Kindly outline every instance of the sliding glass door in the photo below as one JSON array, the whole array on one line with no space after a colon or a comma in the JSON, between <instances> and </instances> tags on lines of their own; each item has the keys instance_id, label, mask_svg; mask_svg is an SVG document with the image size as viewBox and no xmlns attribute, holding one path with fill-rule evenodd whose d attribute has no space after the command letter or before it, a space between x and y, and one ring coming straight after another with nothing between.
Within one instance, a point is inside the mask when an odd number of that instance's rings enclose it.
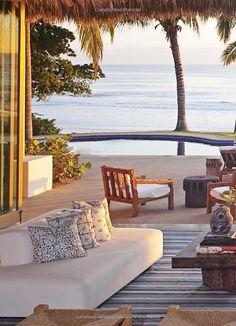
<instances>
[{"instance_id":1,"label":"sliding glass door","mask_svg":"<svg viewBox=\"0 0 236 326\"><path fill-rule=\"evenodd\" d=\"M0 1L0 214L20 208L22 199L22 170L23 148L23 123L22 118L24 115L24 51L24 9L22 3L15 1ZM0 225L1 223L1 214L0 216Z\"/></svg>"}]
</instances>

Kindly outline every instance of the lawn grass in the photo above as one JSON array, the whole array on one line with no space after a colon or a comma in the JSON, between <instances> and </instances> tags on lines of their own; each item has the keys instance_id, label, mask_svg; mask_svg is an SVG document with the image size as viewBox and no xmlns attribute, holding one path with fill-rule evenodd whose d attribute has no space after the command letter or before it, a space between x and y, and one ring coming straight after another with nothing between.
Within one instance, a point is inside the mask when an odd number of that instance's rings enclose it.
<instances>
[{"instance_id":1,"label":"lawn grass","mask_svg":"<svg viewBox=\"0 0 236 326\"><path fill-rule=\"evenodd\" d=\"M188 134L195 134L216 135L228 137L234 137L234 138L236 137L236 133L232 132L217 132L201 131L185 131L187 132L181 131L165 130L160 130L162 131L157 131L155 132L162 133L179 133L183 134L183 133L187 135Z\"/></svg>"}]
</instances>

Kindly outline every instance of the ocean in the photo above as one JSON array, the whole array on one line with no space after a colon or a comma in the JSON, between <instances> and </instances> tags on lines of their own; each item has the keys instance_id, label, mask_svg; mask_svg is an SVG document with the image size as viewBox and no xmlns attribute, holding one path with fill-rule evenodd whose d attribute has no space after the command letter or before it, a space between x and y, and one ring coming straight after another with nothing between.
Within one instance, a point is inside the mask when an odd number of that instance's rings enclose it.
<instances>
[{"instance_id":1,"label":"ocean","mask_svg":"<svg viewBox=\"0 0 236 326\"><path fill-rule=\"evenodd\" d=\"M176 93L176 85L174 67L170 65L101 65L106 77L92 83L92 96L76 97L66 95L62 96L55 95L45 102L33 102L33 112L41 114L50 119L56 119L56 124L64 133L77 132L135 131L146 131L173 130L176 125L177 114ZM189 127L191 131L233 131L236 117L236 64L226 67L219 65L189 65L184 67L185 73L186 101L186 114Z\"/></svg>"}]
</instances>

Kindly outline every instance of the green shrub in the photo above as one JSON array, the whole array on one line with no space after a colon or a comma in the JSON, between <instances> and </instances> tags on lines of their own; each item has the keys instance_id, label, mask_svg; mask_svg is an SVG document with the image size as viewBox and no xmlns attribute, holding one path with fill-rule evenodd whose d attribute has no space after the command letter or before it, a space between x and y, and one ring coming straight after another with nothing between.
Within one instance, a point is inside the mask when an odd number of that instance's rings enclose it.
<instances>
[{"instance_id":1,"label":"green shrub","mask_svg":"<svg viewBox=\"0 0 236 326\"><path fill-rule=\"evenodd\" d=\"M40 143L36 140L26 144L26 154L31 155L53 155L53 183L65 183L71 180L80 179L87 169L91 168L91 162L83 163L79 163L79 156L81 155L70 151L68 147L68 143L72 137L67 135L63 137L46 137L45 142Z\"/></svg>"},{"instance_id":2,"label":"green shrub","mask_svg":"<svg viewBox=\"0 0 236 326\"><path fill-rule=\"evenodd\" d=\"M42 118L41 115L37 114L32 114L33 136L42 135L49 135L58 134L61 130L61 129L56 127L55 124L56 119L51 119L51 120L46 118Z\"/></svg>"}]
</instances>

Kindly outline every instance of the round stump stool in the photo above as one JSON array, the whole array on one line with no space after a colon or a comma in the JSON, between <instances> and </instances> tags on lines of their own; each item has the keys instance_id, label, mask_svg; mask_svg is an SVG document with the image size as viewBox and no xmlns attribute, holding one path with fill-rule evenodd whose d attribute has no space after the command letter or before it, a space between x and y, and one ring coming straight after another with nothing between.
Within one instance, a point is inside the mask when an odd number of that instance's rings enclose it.
<instances>
[{"instance_id":1,"label":"round stump stool","mask_svg":"<svg viewBox=\"0 0 236 326\"><path fill-rule=\"evenodd\" d=\"M183 182L183 189L185 192L185 206L195 208L206 207L207 197L207 183L210 182L218 182L219 178L215 176L209 175L201 175L197 176L190 176L185 178Z\"/></svg>"}]
</instances>

